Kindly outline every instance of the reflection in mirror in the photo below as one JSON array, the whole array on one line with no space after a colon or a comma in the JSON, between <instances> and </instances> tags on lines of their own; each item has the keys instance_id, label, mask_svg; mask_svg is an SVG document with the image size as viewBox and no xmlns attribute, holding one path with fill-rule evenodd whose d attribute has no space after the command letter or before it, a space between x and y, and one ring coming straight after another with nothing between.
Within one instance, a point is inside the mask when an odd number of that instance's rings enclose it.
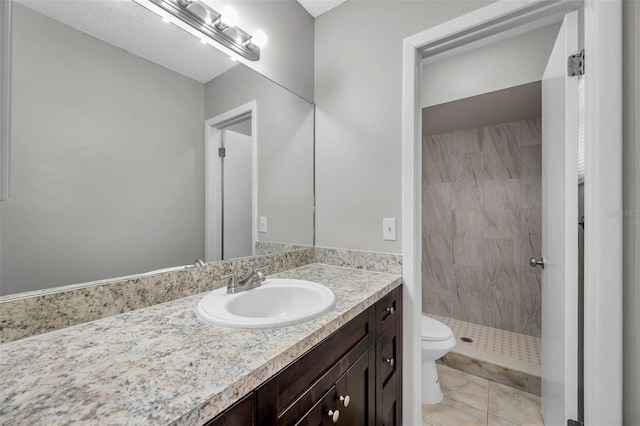
<instances>
[{"instance_id":1,"label":"reflection in mirror","mask_svg":"<svg viewBox=\"0 0 640 426\"><path fill-rule=\"evenodd\" d=\"M245 256L266 242L311 246L313 242L313 105L179 29L134 2L104 0L84 2L22 0L13 2L12 55L12 196L1 203L1 291L4 295L147 272L205 259L205 223L211 219L205 216L213 170L224 172L225 165L213 169L206 154L237 143L252 147L236 165L237 175L250 178L243 185L237 176L216 175L223 183L226 196L238 195L240 208L232 209L233 201L226 201L222 234L216 244L229 243L226 252L206 260ZM248 122L218 127L206 125L213 118L223 116L249 103L255 106ZM205 142L222 141L222 145L205 147ZM266 224L266 233L258 228L261 217Z\"/></svg>"}]
</instances>

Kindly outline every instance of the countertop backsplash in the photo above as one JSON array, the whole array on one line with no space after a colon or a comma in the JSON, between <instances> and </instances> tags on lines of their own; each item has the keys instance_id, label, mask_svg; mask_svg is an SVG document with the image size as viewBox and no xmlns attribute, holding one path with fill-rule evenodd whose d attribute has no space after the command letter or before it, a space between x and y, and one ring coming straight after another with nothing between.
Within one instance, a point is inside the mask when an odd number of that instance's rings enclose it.
<instances>
[{"instance_id":1,"label":"countertop backsplash","mask_svg":"<svg viewBox=\"0 0 640 426\"><path fill-rule=\"evenodd\" d=\"M318 263L372 271L402 274L402 256L397 254L380 253L328 248L304 248L302 249L268 254L205 264L204 266L150 275L145 274L73 285L0 297L0 344L108 317L213 290L226 284L220 277L228 274L247 275L255 268L269 264L268 274L273 274L311 264Z\"/></svg>"}]
</instances>

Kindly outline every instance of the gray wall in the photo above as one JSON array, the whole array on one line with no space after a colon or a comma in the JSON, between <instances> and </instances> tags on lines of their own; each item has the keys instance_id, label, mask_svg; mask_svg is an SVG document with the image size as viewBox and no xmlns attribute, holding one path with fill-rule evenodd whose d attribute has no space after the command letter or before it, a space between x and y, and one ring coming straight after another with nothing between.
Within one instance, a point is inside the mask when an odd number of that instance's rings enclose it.
<instances>
[{"instance_id":1,"label":"gray wall","mask_svg":"<svg viewBox=\"0 0 640 426\"><path fill-rule=\"evenodd\" d=\"M443 59L423 65L421 87L421 107L430 106L541 80L545 68L561 24L550 25L504 40Z\"/></svg>"},{"instance_id":2,"label":"gray wall","mask_svg":"<svg viewBox=\"0 0 640 426\"><path fill-rule=\"evenodd\" d=\"M488 4L481 1L349 1L316 19L315 32L316 167L316 242L318 246L346 248L396 253L401 252L401 178L402 40L406 37ZM385 216L398 218L398 241L382 241L382 220Z\"/></svg>"},{"instance_id":3,"label":"gray wall","mask_svg":"<svg viewBox=\"0 0 640 426\"><path fill-rule=\"evenodd\" d=\"M266 78L245 67L237 66L215 78L205 85L205 115L208 119L242 105L253 100L257 101L258 153L258 216L266 216L268 220L268 233L258 233L258 239L262 241L308 245L313 245L313 105L279 86Z\"/></svg>"},{"instance_id":4,"label":"gray wall","mask_svg":"<svg viewBox=\"0 0 640 426\"><path fill-rule=\"evenodd\" d=\"M640 2L627 0L623 4L623 51L624 55L623 88L624 157L623 172L623 209L631 213L624 218L624 276L624 331L623 373L624 387L624 425L640 425L640 368L639 364L640 356L640 286L640 230L638 226L638 216L640 208L640 128L638 122L640 111L640 49L638 24L640 20Z\"/></svg>"},{"instance_id":5,"label":"gray wall","mask_svg":"<svg viewBox=\"0 0 640 426\"><path fill-rule=\"evenodd\" d=\"M203 256L204 244L203 85L56 22L14 2L12 130L12 197L2 202L2 294L18 292L129 274L168 266L188 263Z\"/></svg>"},{"instance_id":6,"label":"gray wall","mask_svg":"<svg viewBox=\"0 0 640 426\"><path fill-rule=\"evenodd\" d=\"M423 257L422 262L423 312L539 337L541 324L541 270L528 267L528 258L541 256L541 123L539 119L527 120L473 128L423 137L422 181L423 187Z\"/></svg>"},{"instance_id":7,"label":"gray wall","mask_svg":"<svg viewBox=\"0 0 640 426\"><path fill-rule=\"evenodd\" d=\"M246 65L291 90L310 101L314 99L314 69L313 65L314 51L314 20L296 0L252 0L250 1L212 1L213 6L218 10L228 4L238 12L239 18L239 26L251 34L256 29L263 29L268 37L268 43L261 51L261 57L259 61L240 60Z\"/></svg>"}]
</instances>

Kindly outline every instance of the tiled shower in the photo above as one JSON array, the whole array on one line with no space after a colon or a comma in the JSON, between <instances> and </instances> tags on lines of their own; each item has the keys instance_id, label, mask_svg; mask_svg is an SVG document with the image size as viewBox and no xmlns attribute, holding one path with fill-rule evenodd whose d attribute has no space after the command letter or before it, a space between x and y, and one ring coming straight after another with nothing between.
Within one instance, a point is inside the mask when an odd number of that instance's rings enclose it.
<instances>
[{"instance_id":1,"label":"tiled shower","mask_svg":"<svg viewBox=\"0 0 640 426\"><path fill-rule=\"evenodd\" d=\"M541 331L541 277L539 268L532 269L528 264L529 257L539 257L541 249L541 122L539 117L523 120L453 131L441 134L423 136L423 257L422 261L423 289L423 312L538 337Z\"/></svg>"}]
</instances>

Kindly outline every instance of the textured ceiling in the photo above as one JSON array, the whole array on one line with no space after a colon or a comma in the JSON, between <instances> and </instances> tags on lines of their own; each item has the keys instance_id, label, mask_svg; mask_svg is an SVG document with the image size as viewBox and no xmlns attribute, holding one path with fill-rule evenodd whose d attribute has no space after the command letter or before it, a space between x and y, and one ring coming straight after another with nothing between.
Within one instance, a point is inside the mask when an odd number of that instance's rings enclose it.
<instances>
[{"instance_id":1,"label":"textured ceiling","mask_svg":"<svg viewBox=\"0 0 640 426\"><path fill-rule=\"evenodd\" d=\"M236 65L229 57L212 46L202 44L197 38L174 25L164 23L159 16L130 0L107 0L85 1L51 0L15 0L20 3L69 26L136 55L202 83L206 83L213 78Z\"/></svg>"},{"instance_id":2,"label":"textured ceiling","mask_svg":"<svg viewBox=\"0 0 640 426\"><path fill-rule=\"evenodd\" d=\"M342 4L348 0L296 0L315 18Z\"/></svg>"}]
</instances>

